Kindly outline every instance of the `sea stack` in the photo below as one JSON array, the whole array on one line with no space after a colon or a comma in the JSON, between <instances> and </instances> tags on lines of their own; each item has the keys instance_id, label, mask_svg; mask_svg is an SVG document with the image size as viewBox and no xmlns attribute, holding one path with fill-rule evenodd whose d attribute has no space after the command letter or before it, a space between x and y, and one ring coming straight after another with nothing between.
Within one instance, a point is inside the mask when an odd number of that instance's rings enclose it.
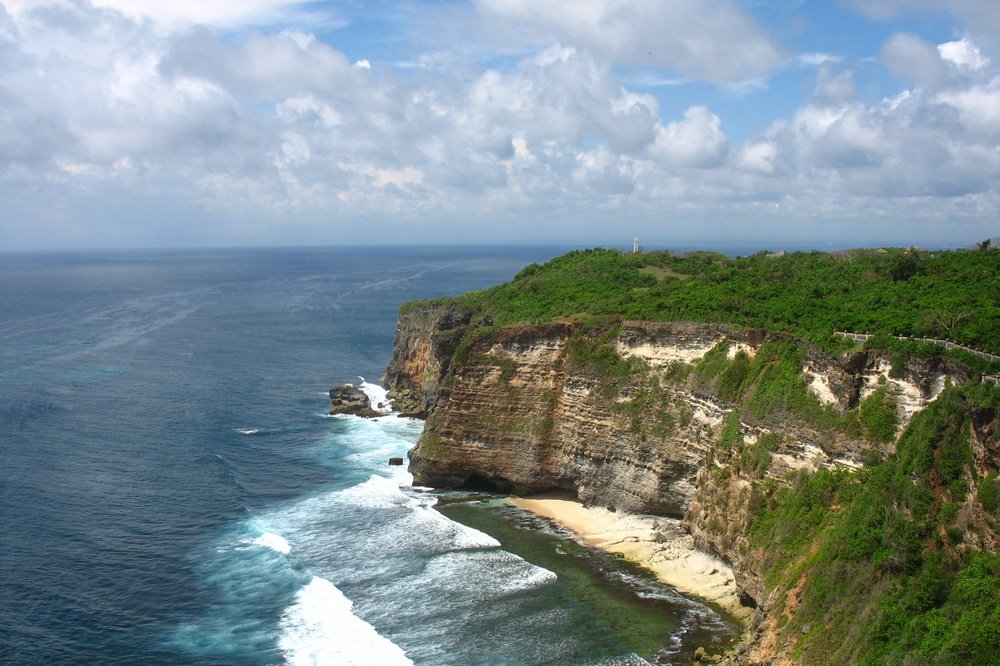
<instances>
[{"instance_id":1,"label":"sea stack","mask_svg":"<svg viewBox=\"0 0 1000 666\"><path fill-rule=\"evenodd\" d=\"M329 414L348 414L368 418L375 417L379 415L371 406L368 396L360 389L351 384L343 384L329 390L329 395L331 403Z\"/></svg>"}]
</instances>

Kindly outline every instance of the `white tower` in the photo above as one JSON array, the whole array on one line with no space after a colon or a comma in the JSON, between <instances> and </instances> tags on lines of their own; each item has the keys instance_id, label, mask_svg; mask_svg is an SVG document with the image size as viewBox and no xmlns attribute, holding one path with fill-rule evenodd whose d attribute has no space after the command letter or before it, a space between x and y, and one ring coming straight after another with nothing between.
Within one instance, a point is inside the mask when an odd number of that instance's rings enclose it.
<instances>
[{"instance_id":1,"label":"white tower","mask_svg":"<svg viewBox=\"0 0 1000 666\"><path fill-rule=\"evenodd\" d=\"M639 240L638 238L634 238L633 242L633 246L632 253L634 254L639 253Z\"/></svg>"}]
</instances>

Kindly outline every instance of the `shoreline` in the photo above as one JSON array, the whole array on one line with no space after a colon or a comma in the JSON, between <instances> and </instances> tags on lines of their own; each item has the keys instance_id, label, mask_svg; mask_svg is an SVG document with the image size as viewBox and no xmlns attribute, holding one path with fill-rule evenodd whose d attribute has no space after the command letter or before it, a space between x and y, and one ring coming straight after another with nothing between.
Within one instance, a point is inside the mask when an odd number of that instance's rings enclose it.
<instances>
[{"instance_id":1,"label":"shoreline","mask_svg":"<svg viewBox=\"0 0 1000 666\"><path fill-rule=\"evenodd\" d=\"M719 606L746 628L755 611L741 604L732 569L722 561L695 548L692 536L681 531L680 520L650 515L614 512L602 507L587 507L575 499L569 499L560 493L541 493L525 497L511 497L507 500L517 507L552 521L570 530L588 545L621 555L630 561L652 572L659 581L685 594Z\"/></svg>"}]
</instances>

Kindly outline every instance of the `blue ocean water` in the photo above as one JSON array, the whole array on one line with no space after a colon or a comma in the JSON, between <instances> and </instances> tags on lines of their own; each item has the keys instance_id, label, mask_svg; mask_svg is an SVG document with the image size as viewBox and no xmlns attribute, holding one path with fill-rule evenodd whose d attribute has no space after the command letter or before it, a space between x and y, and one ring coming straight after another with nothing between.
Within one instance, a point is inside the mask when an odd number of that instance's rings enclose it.
<instances>
[{"instance_id":1,"label":"blue ocean water","mask_svg":"<svg viewBox=\"0 0 1000 666\"><path fill-rule=\"evenodd\" d=\"M434 508L437 498L410 490L404 470L385 466L388 456L403 455L419 436L423 423L392 415L373 420L325 416L328 387L365 378L373 395L391 352L398 305L407 300L460 293L505 281L526 264L558 255L561 248L319 249L6 254L0 260L0 663L468 664L641 663L633 643L671 645L690 631L726 638L732 629L713 611L646 582L619 584L582 572L591 564L537 556L563 537L537 525L518 529L494 503L473 510L483 530L455 522ZM605 615L632 618L620 630L595 621ZM641 624L663 635L630 637ZM633 575L610 566L611 578Z\"/></svg>"}]
</instances>

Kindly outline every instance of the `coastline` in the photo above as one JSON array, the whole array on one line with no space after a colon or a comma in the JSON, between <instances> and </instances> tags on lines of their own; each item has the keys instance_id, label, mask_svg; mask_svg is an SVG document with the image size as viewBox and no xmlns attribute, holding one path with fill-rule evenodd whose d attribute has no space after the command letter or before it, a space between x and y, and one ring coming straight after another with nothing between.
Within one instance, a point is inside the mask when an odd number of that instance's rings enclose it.
<instances>
[{"instance_id":1,"label":"coastline","mask_svg":"<svg viewBox=\"0 0 1000 666\"><path fill-rule=\"evenodd\" d=\"M602 507L587 507L575 499L569 499L560 493L541 493L525 497L512 497L508 500L515 506L552 521L572 531L586 544L620 555L652 572L659 581L673 587L682 593L717 605L746 627L754 611L741 604L732 569L721 560L695 548L693 538L681 530L679 520L649 515L614 512Z\"/></svg>"}]
</instances>

